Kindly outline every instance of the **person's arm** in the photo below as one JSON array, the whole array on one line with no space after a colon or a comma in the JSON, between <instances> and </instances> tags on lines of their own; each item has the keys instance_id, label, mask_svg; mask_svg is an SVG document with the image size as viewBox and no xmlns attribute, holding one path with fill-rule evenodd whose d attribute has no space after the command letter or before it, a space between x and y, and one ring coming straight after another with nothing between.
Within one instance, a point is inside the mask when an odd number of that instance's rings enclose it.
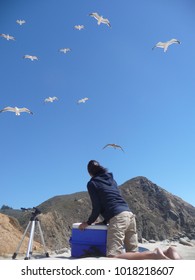
<instances>
[{"instance_id":1,"label":"person's arm","mask_svg":"<svg viewBox=\"0 0 195 280\"><path fill-rule=\"evenodd\" d=\"M87 222L88 225L90 225L95 222L100 214L100 204L95 185L94 186L93 182L89 182L87 186L88 192L91 200L92 206L92 210L91 214L88 219Z\"/></svg>"},{"instance_id":2,"label":"person's arm","mask_svg":"<svg viewBox=\"0 0 195 280\"><path fill-rule=\"evenodd\" d=\"M97 219L100 213L100 207L99 198L98 198L96 189L95 185L91 182L89 182L87 186L88 192L91 200L92 206L92 210L91 214L88 219L87 221L83 222L79 225L79 229L82 230L83 230L88 226L95 222Z\"/></svg>"}]
</instances>

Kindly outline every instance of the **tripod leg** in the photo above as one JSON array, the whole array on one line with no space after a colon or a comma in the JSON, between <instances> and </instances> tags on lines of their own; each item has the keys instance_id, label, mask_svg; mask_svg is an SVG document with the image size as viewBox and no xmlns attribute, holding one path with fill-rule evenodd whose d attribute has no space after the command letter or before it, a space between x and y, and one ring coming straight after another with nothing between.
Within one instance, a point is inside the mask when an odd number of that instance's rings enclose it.
<instances>
[{"instance_id":1,"label":"tripod leg","mask_svg":"<svg viewBox=\"0 0 195 280\"><path fill-rule=\"evenodd\" d=\"M31 221L31 228L29 240L27 251L25 259L26 260L30 259L30 255L32 255L32 251L33 241L35 226L35 221L33 221L35 220Z\"/></svg>"},{"instance_id":2,"label":"tripod leg","mask_svg":"<svg viewBox=\"0 0 195 280\"><path fill-rule=\"evenodd\" d=\"M12 259L15 259L19 251L21 246L26 234L29 227L31 223L30 220L29 222L22 237L21 241L19 243L17 248L12 257Z\"/></svg>"},{"instance_id":3,"label":"tripod leg","mask_svg":"<svg viewBox=\"0 0 195 280\"><path fill-rule=\"evenodd\" d=\"M39 220L38 219L37 223L39 230L41 238L41 239L43 246L46 256L47 257L49 257L49 255L46 249L46 247L44 239L43 234Z\"/></svg>"},{"instance_id":4,"label":"tripod leg","mask_svg":"<svg viewBox=\"0 0 195 280\"><path fill-rule=\"evenodd\" d=\"M31 239L31 243L29 244L30 248L29 251L29 255L31 255L32 257L33 249L34 236L36 229L36 219L34 222L34 228L32 232L32 235L30 239Z\"/></svg>"}]
</instances>

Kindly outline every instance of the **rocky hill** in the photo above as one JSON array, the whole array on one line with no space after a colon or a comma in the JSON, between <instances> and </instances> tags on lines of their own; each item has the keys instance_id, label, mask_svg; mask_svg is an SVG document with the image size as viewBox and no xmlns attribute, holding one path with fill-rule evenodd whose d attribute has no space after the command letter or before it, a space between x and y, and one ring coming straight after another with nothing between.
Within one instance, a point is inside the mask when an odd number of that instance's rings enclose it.
<instances>
[{"instance_id":1,"label":"rocky hill","mask_svg":"<svg viewBox=\"0 0 195 280\"><path fill-rule=\"evenodd\" d=\"M168 192L150 181L146 178L141 176L132 179L119 186L121 193L129 205L132 210L136 215L137 225L139 240L143 238L148 239L161 240L170 239L175 240L185 236L191 239L195 239L195 207L182 200L182 199ZM91 209L91 203L87 192L81 192L68 195L56 196L48 200L37 206L37 208L41 210L41 214L38 217L40 221L47 247L52 250L58 250L69 246L69 239L71 235L72 224L78 222L85 221L90 213ZM32 214L28 212L17 211L13 209L1 209L0 212L16 218L23 230L25 229ZM36 236L37 242L39 236Z\"/></svg>"},{"instance_id":2,"label":"rocky hill","mask_svg":"<svg viewBox=\"0 0 195 280\"><path fill-rule=\"evenodd\" d=\"M23 230L16 219L14 218L0 213L0 256L5 256L5 257L11 254L15 253L19 243L21 240L23 234ZM26 236L23 241L19 252L21 254L25 254L28 246L28 242L29 240L27 236ZM36 242L34 242L33 250L38 252L42 252L44 250L43 249L40 243Z\"/></svg>"}]
</instances>

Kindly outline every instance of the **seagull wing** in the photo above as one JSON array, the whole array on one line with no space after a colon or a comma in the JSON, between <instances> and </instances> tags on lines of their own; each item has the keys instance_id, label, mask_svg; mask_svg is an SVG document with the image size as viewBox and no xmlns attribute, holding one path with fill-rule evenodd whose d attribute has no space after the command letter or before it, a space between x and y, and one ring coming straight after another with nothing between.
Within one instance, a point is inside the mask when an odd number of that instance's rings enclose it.
<instances>
[{"instance_id":1,"label":"seagull wing","mask_svg":"<svg viewBox=\"0 0 195 280\"><path fill-rule=\"evenodd\" d=\"M120 149L124 152L123 148L119 145L116 145L116 147Z\"/></svg>"},{"instance_id":2,"label":"seagull wing","mask_svg":"<svg viewBox=\"0 0 195 280\"><path fill-rule=\"evenodd\" d=\"M98 13L96 12L88 14L93 17L97 20L99 20L100 17Z\"/></svg>"},{"instance_id":3,"label":"seagull wing","mask_svg":"<svg viewBox=\"0 0 195 280\"><path fill-rule=\"evenodd\" d=\"M177 43L180 44L181 42L179 40L175 39L171 39L169 42L169 44Z\"/></svg>"},{"instance_id":4,"label":"seagull wing","mask_svg":"<svg viewBox=\"0 0 195 280\"><path fill-rule=\"evenodd\" d=\"M15 112L15 108L11 107L7 107L3 108L1 111L0 109L0 113L3 112L9 111L14 112Z\"/></svg>"},{"instance_id":5,"label":"seagull wing","mask_svg":"<svg viewBox=\"0 0 195 280\"><path fill-rule=\"evenodd\" d=\"M153 48L152 46L152 50L154 50L156 48L156 44Z\"/></svg>"},{"instance_id":6,"label":"seagull wing","mask_svg":"<svg viewBox=\"0 0 195 280\"><path fill-rule=\"evenodd\" d=\"M30 55L24 55L23 58L24 58L27 59L25 58L32 59L32 56Z\"/></svg>"},{"instance_id":7,"label":"seagull wing","mask_svg":"<svg viewBox=\"0 0 195 280\"><path fill-rule=\"evenodd\" d=\"M152 50L156 48L165 48L165 43L162 42L158 42L152 49Z\"/></svg>"},{"instance_id":8,"label":"seagull wing","mask_svg":"<svg viewBox=\"0 0 195 280\"><path fill-rule=\"evenodd\" d=\"M102 21L102 23L107 24L110 28L111 26L111 25L108 19L103 18Z\"/></svg>"},{"instance_id":9,"label":"seagull wing","mask_svg":"<svg viewBox=\"0 0 195 280\"><path fill-rule=\"evenodd\" d=\"M111 147L112 145L115 149L116 148L120 149L124 152L123 148L119 145L115 144L111 144Z\"/></svg>"},{"instance_id":10,"label":"seagull wing","mask_svg":"<svg viewBox=\"0 0 195 280\"><path fill-rule=\"evenodd\" d=\"M19 111L22 112L26 112L32 114L34 113L32 112L27 108L23 107L24 108L19 108Z\"/></svg>"},{"instance_id":11,"label":"seagull wing","mask_svg":"<svg viewBox=\"0 0 195 280\"><path fill-rule=\"evenodd\" d=\"M51 100L49 98L45 98L44 102L49 102Z\"/></svg>"},{"instance_id":12,"label":"seagull wing","mask_svg":"<svg viewBox=\"0 0 195 280\"><path fill-rule=\"evenodd\" d=\"M107 144L101 149L104 149L109 146L113 146L111 144Z\"/></svg>"}]
</instances>

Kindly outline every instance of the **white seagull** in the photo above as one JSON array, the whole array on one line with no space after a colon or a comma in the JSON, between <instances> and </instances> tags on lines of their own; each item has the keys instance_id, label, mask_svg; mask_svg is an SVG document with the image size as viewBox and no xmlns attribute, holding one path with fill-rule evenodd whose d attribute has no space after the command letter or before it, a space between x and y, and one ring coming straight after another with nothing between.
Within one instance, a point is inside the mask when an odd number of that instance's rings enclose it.
<instances>
[{"instance_id":1,"label":"white seagull","mask_svg":"<svg viewBox=\"0 0 195 280\"><path fill-rule=\"evenodd\" d=\"M70 51L72 50L69 48L62 48L58 51L65 53L65 54Z\"/></svg>"},{"instance_id":2,"label":"white seagull","mask_svg":"<svg viewBox=\"0 0 195 280\"><path fill-rule=\"evenodd\" d=\"M34 113L32 112L27 108L23 107L24 108L12 107L5 107L4 109L0 110L0 113L10 111L10 112L14 112L15 114L15 115L19 116L21 112L24 112L32 114Z\"/></svg>"},{"instance_id":3,"label":"white seagull","mask_svg":"<svg viewBox=\"0 0 195 280\"><path fill-rule=\"evenodd\" d=\"M111 26L111 25L108 19L107 18L103 18L103 16L101 16L96 12L92 12L94 13L91 13L88 15L93 17L97 20L97 24L100 25L102 23L108 25L110 28Z\"/></svg>"},{"instance_id":4,"label":"white seagull","mask_svg":"<svg viewBox=\"0 0 195 280\"><path fill-rule=\"evenodd\" d=\"M54 96L55 97L49 97L44 100L44 102L51 102L51 103L55 101L56 100L58 100L58 98Z\"/></svg>"},{"instance_id":5,"label":"white seagull","mask_svg":"<svg viewBox=\"0 0 195 280\"><path fill-rule=\"evenodd\" d=\"M84 29L84 25L75 25L74 28L78 30L80 30Z\"/></svg>"},{"instance_id":6,"label":"white seagull","mask_svg":"<svg viewBox=\"0 0 195 280\"><path fill-rule=\"evenodd\" d=\"M23 58L26 59L30 59L31 61L38 60L38 57L37 56L29 55L24 55Z\"/></svg>"},{"instance_id":7,"label":"white seagull","mask_svg":"<svg viewBox=\"0 0 195 280\"><path fill-rule=\"evenodd\" d=\"M166 52L169 46L175 43L178 44L182 43L178 40L176 39L172 39L166 42L158 42L152 49L158 48L157 47L165 49L164 50L164 52Z\"/></svg>"},{"instance_id":8,"label":"white seagull","mask_svg":"<svg viewBox=\"0 0 195 280\"><path fill-rule=\"evenodd\" d=\"M77 101L78 104L83 103L84 103L88 100L90 99L86 97L84 98L83 98Z\"/></svg>"},{"instance_id":9,"label":"white seagull","mask_svg":"<svg viewBox=\"0 0 195 280\"><path fill-rule=\"evenodd\" d=\"M106 147L110 147L109 146L114 148L115 149L120 149L124 152L123 148L120 146L116 144L109 144L105 145L102 149L105 149Z\"/></svg>"},{"instance_id":10,"label":"white seagull","mask_svg":"<svg viewBox=\"0 0 195 280\"><path fill-rule=\"evenodd\" d=\"M16 24L17 22L20 26L26 23L26 21L24 20L16 20Z\"/></svg>"},{"instance_id":11,"label":"white seagull","mask_svg":"<svg viewBox=\"0 0 195 280\"><path fill-rule=\"evenodd\" d=\"M12 36L8 34L0 34L0 36L8 40L14 40L16 39Z\"/></svg>"}]
</instances>

